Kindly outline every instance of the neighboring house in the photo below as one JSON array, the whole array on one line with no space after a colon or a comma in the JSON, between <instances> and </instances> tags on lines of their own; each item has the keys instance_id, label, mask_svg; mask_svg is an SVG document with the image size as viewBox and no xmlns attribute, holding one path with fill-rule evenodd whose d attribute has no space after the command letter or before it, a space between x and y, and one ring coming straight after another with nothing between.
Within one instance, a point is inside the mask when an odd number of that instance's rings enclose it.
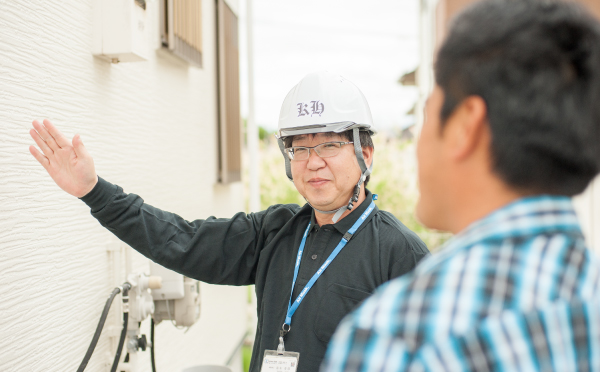
<instances>
[{"instance_id":1,"label":"neighboring house","mask_svg":"<svg viewBox=\"0 0 600 372\"><path fill-rule=\"evenodd\" d=\"M75 371L86 352L108 295L131 272L148 271L148 260L124 245L98 224L83 203L59 189L27 149L33 143L28 133L32 119L50 118L70 138L78 132L94 158L97 174L144 198L147 203L178 213L189 220L212 216L228 217L244 209L244 191L240 181L241 155L236 0L102 0L52 1L14 0L0 2L0 315L0 371ZM201 315L199 321L186 332L165 321L156 327L156 370L177 372L191 365L228 363L239 372L239 345L246 331L247 288L201 284ZM128 7L132 2L138 17L132 26L147 39L146 61L127 62L128 56L93 57L92 50L97 52L98 4ZM100 340L86 371L108 372L121 326L121 296L116 297ZM151 371L149 351L139 353L136 371ZM104 30L124 27L109 17ZM142 322L142 331L148 338L149 320ZM163 30L171 19L171 37ZM164 9L177 13L170 19Z\"/></svg>"},{"instance_id":2,"label":"neighboring house","mask_svg":"<svg viewBox=\"0 0 600 372\"><path fill-rule=\"evenodd\" d=\"M449 23L454 15L464 7L477 0L420 0L420 29L421 61L416 71L416 81L419 91L419 98L416 105L417 123L421 124L423 120L423 108L426 100L433 87L434 82L433 73L433 65L436 51L444 37ZM594 181L584 193L574 198L576 209L589 244L591 249L600 254L600 178ZM574 0L583 4L596 16L600 18L600 0ZM402 78L407 80L411 73Z\"/></svg>"}]
</instances>

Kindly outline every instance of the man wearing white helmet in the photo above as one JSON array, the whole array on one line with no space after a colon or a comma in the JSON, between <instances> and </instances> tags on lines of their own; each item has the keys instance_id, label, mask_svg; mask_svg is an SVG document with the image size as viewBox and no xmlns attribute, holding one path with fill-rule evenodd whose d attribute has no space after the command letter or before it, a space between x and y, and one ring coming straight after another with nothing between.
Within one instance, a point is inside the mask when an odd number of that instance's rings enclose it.
<instances>
[{"instance_id":1,"label":"man wearing white helmet","mask_svg":"<svg viewBox=\"0 0 600 372\"><path fill-rule=\"evenodd\" d=\"M372 169L374 148L370 136L374 133L371 114L367 101L360 90L352 83L340 76L326 72L321 72L308 75L288 93L282 106L278 128L278 142L285 159L286 174L319 215L334 214L331 218L320 216L323 222L336 222L343 216L347 215L355 203L364 201L364 189L361 193L361 185L367 181ZM352 145L359 168L351 161L344 161L345 171L337 175L332 174L331 170L321 170L320 166L327 168L330 160L321 159L337 156L345 145ZM347 180L336 180L336 176L343 176L355 180L353 188ZM325 145L313 146L317 156L310 157L310 149L309 143ZM294 179L291 164L298 176ZM347 195L346 204L339 204ZM352 157L349 150L344 152ZM361 131L363 140L361 145Z\"/></svg>"},{"instance_id":2,"label":"man wearing white helmet","mask_svg":"<svg viewBox=\"0 0 600 372\"><path fill-rule=\"evenodd\" d=\"M142 254L164 266L192 278L209 283L231 285L255 285L258 307L258 323L250 371L274 371L273 366L285 366L287 371L317 372L330 338L341 319L374 291L381 284L413 269L419 260L428 254L427 248L417 236L389 213L381 211L374 205L375 196L365 188L373 164L372 121L366 100L356 86L338 75L323 72L308 75L287 95L281 111L278 140L285 158L286 172L308 204L302 207L295 205L275 205L262 212L249 214L239 213L229 219L210 218L188 222L176 215L148 205L137 195L127 193L96 175L92 159L77 135L70 142L47 120L42 124L34 120L31 135L44 153L31 146L30 150L62 189L84 201L101 224ZM78 157L77 169L70 169L72 162L62 161L59 156ZM47 151L55 147L71 151Z\"/></svg>"}]
</instances>

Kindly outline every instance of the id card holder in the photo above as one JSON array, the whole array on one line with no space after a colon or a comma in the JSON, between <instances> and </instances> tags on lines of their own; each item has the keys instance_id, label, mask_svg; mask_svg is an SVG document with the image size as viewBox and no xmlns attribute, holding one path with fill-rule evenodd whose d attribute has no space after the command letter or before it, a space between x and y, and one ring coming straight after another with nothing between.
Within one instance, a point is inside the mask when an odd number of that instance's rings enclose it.
<instances>
[{"instance_id":1,"label":"id card holder","mask_svg":"<svg viewBox=\"0 0 600 372\"><path fill-rule=\"evenodd\" d=\"M264 354L263 361L260 372L296 372L297 370L299 358L300 353L285 351L265 350Z\"/></svg>"}]
</instances>

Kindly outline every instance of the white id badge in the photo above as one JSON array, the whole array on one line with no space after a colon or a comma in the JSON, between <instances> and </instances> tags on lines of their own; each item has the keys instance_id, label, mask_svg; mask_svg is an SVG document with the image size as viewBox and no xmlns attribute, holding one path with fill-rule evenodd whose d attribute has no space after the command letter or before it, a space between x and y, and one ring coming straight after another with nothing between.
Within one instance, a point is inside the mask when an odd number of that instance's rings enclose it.
<instances>
[{"instance_id":1,"label":"white id badge","mask_svg":"<svg viewBox=\"0 0 600 372\"><path fill-rule=\"evenodd\" d=\"M261 372L296 372L298 366L299 356L300 354L297 352L287 352L289 351L280 352L272 350L265 350L263 361L261 369Z\"/></svg>"}]
</instances>

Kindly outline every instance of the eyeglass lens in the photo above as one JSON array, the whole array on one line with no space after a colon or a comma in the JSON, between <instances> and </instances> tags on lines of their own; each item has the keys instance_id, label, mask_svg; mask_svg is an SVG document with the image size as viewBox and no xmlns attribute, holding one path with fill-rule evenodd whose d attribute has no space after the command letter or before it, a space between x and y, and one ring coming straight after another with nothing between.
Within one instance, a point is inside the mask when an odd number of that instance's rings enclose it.
<instances>
[{"instance_id":1,"label":"eyeglass lens","mask_svg":"<svg viewBox=\"0 0 600 372\"><path fill-rule=\"evenodd\" d=\"M339 153L342 143L338 142L329 142L318 145L313 148L317 155L323 158L335 156ZM289 153L291 155L291 159L297 161L306 160L309 158L310 148L304 147L293 147Z\"/></svg>"}]
</instances>

